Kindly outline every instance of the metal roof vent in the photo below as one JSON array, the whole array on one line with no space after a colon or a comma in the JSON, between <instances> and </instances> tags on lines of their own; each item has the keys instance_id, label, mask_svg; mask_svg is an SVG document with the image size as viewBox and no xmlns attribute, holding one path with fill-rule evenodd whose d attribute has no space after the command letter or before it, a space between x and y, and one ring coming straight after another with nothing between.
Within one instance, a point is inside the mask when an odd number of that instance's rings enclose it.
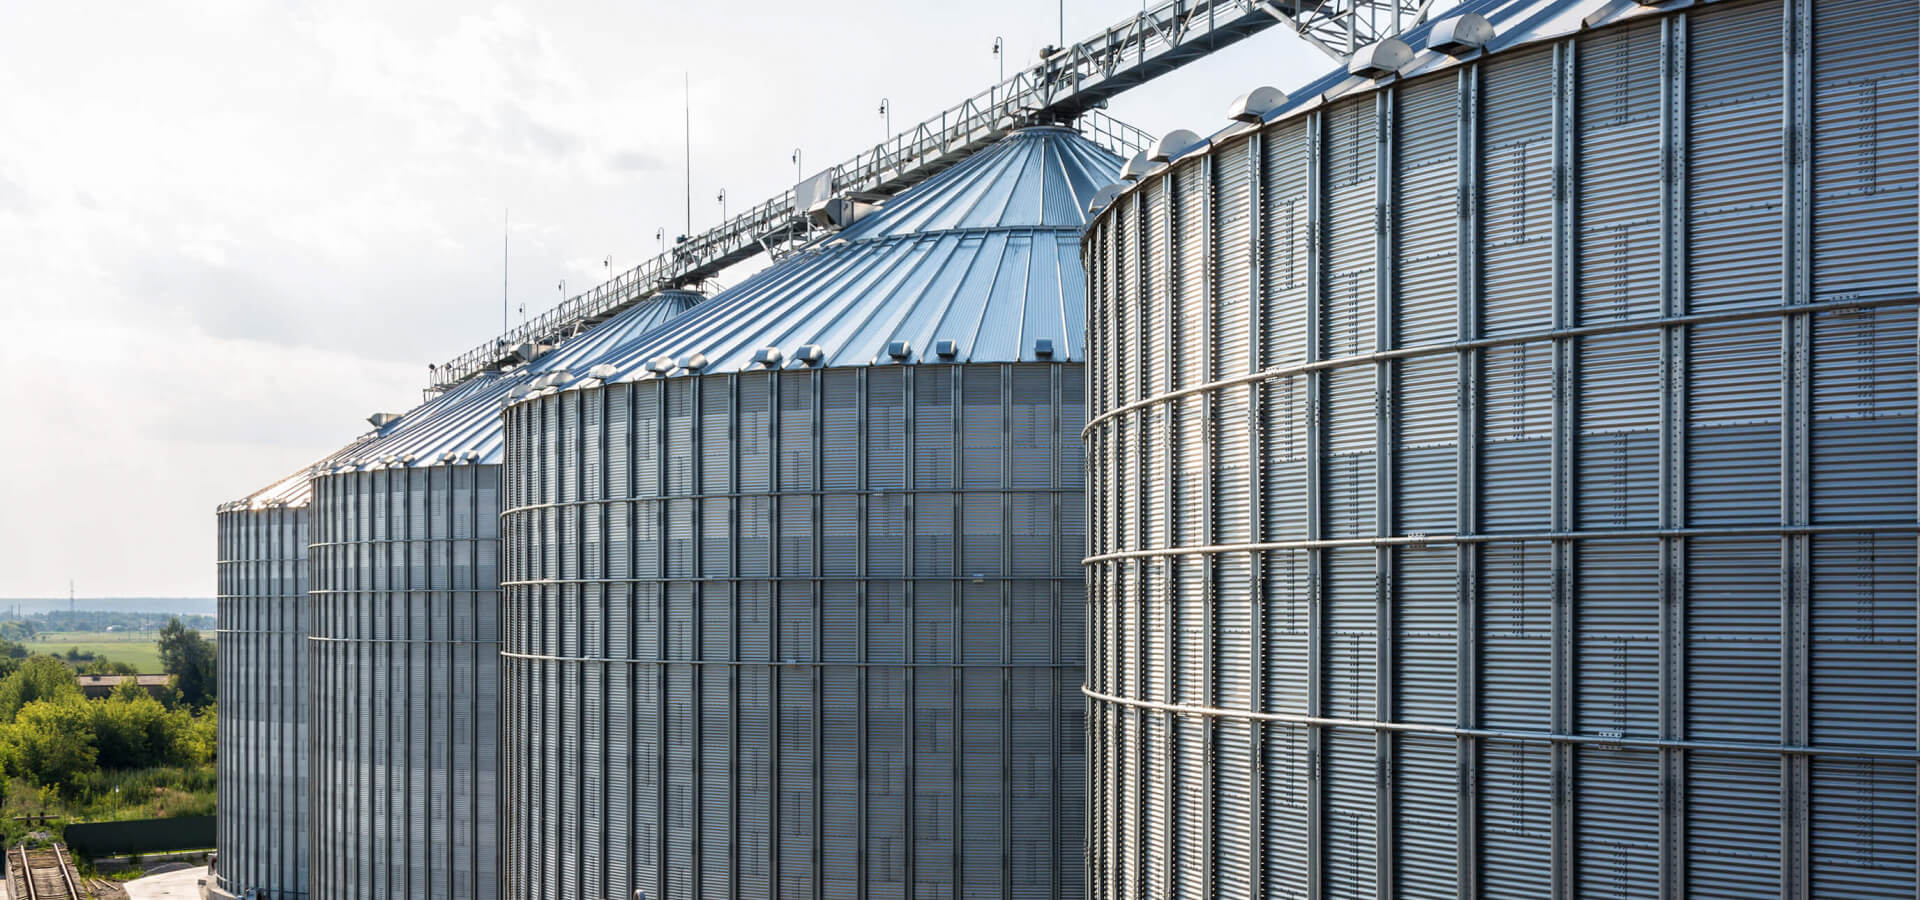
<instances>
[{"instance_id":1,"label":"metal roof vent","mask_svg":"<svg viewBox=\"0 0 1920 900\"><path fill-rule=\"evenodd\" d=\"M1118 195L1124 188L1124 184L1114 184L1103 187L1092 196L1088 203L1086 211L1089 215L1097 214L1106 208Z\"/></svg>"},{"instance_id":2,"label":"metal roof vent","mask_svg":"<svg viewBox=\"0 0 1920 900\"><path fill-rule=\"evenodd\" d=\"M1052 357L1054 352L1054 348L1052 339L1042 338L1036 340L1034 344L1034 352L1036 356L1043 359Z\"/></svg>"},{"instance_id":3,"label":"metal roof vent","mask_svg":"<svg viewBox=\"0 0 1920 900\"><path fill-rule=\"evenodd\" d=\"M1495 32L1490 22L1482 14L1470 12L1436 22L1429 31L1428 48L1452 56L1456 56L1482 49L1493 39Z\"/></svg>"},{"instance_id":4,"label":"metal roof vent","mask_svg":"<svg viewBox=\"0 0 1920 900\"><path fill-rule=\"evenodd\" d=\"M888 343L887 348L887 355L896 360L906 360L911 354L911 347L909 342L905 341L893 341Z\"/></svg>"},{"instance_id":5,"label":"metal roof vent","mask_svg":"<svg viewBox=\"0 0 1920 900\"><path fill-rule=\"evenodd\" d=\"M646 365L647 369L655 374L662 375L669 373L675 368L674 360L668 356L658 356L649 360Z\"/></svg>"},{"instance_id":6,"label":"metal roof vent","mask_svg":"<svg viewBox=\"0 0 1920 900\"><path fill-rule=\"evenodd\" d=\"M1120 176L1124 181L1136 181L1152 168L1152 163L1146 151L1141 151L1128 160L1122 169Z\"/></svg>"},{"instance_id":7,"label":"metal roof vent","mask_svg":"<svg viewBox=\"0 0 1920 900\"><path fill-rule=\"evenodd\" d=\"M1266 114L1286 103L1289 98L1282 90L1269 86L1261 86L1237 97L1228 108L1227 115L1230 119L1245 122L1261 122Z\"/></svg>"},{"instance_id":8,"label":"metal roof vent","mask_svg":"<svg viewBox=\"0 0 1920 900\"><path fill-rule=\"evenodd\" d=\"M531 362L552 349L551 345L534 342L527 342L515 346L512 351L513 356L520 362Z\"/></svg>"},{"instance_id":9,"label":"metal roof vent","mask_svg":"<svg viewBox=\"0 0 1920 900\"><path fill-rule=\"evenodd\" d=\"M381 459L381 464L388 466L393 466L399 462L399 458L397 454L389 454Z\"/></svg>"},{"instance_id":10,"label":"metal roof vent","mask_svg":"<svg viewBox=\"0 0 1920 900\"><path fill-rule=\"evenodd\" d=\"M368 417L367 421L376 428L383 428L397 421L401 418L401 414L387 413L377 413Z\"/></svg>"},{"instance_id":11,"label":"metal roof vent","mask_svg":"<svg viewBox=\"0 0 1920 900\"><path fill-rule=\"evenodd\" d=\"M467 450L464 455L464 459L470 462L478 460L480 453L476 450Z\"/></svg>"},{"instance_id":12,"label":"metal roof vent","mask_svg":"<svg viewBox=\"0 0 1920 900\"><path fill-rule=\"evenodd\" d=\"M411 453L407 453L400 456L399 459L401 463L410 465L418 460L417 454Z\"/></svg>"},{"instance_id":13,"label":"metal roof vent","mask_svg":"<svg viewBox=\"0 0 1920 900\"><path fill-rule=\"evenodd\" d=\"M951 359L957 356L958 347L956 342L952 340L942 340L935 343L935 352L937 356L943 359Z\"/></svg>"},{"instance_id":14,"label":"metal roof vent","mask_svg":"<svg viewBox=\"0 0 1920 900\"><path fill-rule=\"evenodd\" d=\"M806 344L798 348L795 359L809 366L816 366L822 363L825 358L824 348L818 344Z\"/></svg>"},{"instance_id":15,"label":"metal roof vent","mask_svg":"<svg viewBox=\"0 0 1920 900\"><path fill-rule=\"evenodd\" d=\"M1148 158L1154 162L1167 162L1181 152L1201 143L1201 138L1195 132L1184 129L1177 129L1164 135L1155 145Z\"/></svg>"},{"instance_id":16,"label":"metal roof vent","mask_svg":"<svg viewBox=\"0 0 1920 900\"><path fill-rule=\"evenodd\" d=\"M458 458L458 454L453 451L446 451L441 455L440 460L446 463L454 463Z\"/></svg>"},{"instance_id":17,"label":"metal roof vent","mask_svg":"<svg viewBox=\"0 0 1920 900\"><path fill-rule=\"evenodd\" d=\"M618 370L615 365L607 363L603 363L594 366L589 369L587 373L588 377L604 380L615 376Z\"/></svg>"},{"instance_id":18,"label":"metal roof vent","mask_svg":"<svg viewBox=\"0 0 1920 900\"><path fill-rule=\"evenodd\" d=\"M784 359L784 354L776 347L765 347L756 352L753 358L753 363L772 369L779 368Z\"/></svg>"},{"instance_id":19,"label":"metal roof vent","mask_svg":"<svg viewBox=\"0 0 1920 900\"><path fill-rule=\"evenodd\" d=\"M708 364L708 359L703 353L693 353L681 358L679 362L680 367L684 368L691 372L697 372L705 368Z\"/></svg>"},{"instance_id":20,"label":"metal roof vent","mask_svg":"<svg viewBox=\"0 0 1920 900\"><path fill-rule=\"evenodd\" d=\"M521 384L513 387L509 392L508 396L510 400L517 400L523 398L531 392L531 385L527 384Z\"/></svg>"},{"instance_id":21,"label":"metal roof vent","mask_svg":"<svg viewBox=\"0 0 1920 900\"><path fill-rule=\"evenodd\" d=\"M1361 48L1351 56L1348 68L1349 74L1372 78L1379 78L1396 73L1412 61L1412 50L1405 42L1395 38L1389 38Z\"/></svg>"}]
</instances>

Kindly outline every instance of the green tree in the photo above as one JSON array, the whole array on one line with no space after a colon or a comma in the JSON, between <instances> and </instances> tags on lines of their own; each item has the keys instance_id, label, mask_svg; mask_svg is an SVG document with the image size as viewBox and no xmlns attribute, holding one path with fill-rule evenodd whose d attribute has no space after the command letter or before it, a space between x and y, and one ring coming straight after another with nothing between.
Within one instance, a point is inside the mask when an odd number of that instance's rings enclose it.
<instances>
[{"instance_id":1,"label":"green tree","mask_svg":"<svg viewBox=\"0 0 1920 900\"><path fill-rule=\"evenodd\" d=\"M159 649L164 671L172 675L184 701L196 709L204 706L213 701L216 693L215 656L212 644L204 639L199 632L188 628L176 616L160 632Z\"/></svg>"},{"instance_id":2,"label":"green tree","mask_svg":"<svg viewBox=\"0 0 1920 900\"><path fill-rule=\"evenodd\" d=\"M188 734L188 752L194 764L206 764L216 760L218 739L217 726L218 706L216 701L192 719Z\"/></svg>"},{"instance_id":3,"label":"green tree","mask_svg":"<svg viewBox=\"0 0 1920 900\"><path fill-rule=\"evenodd\" d=\"M68 784L96 767L97 754L93 724L94 713L88 701L75 694L52 700L35 700L21 707L14 721L0 729L0 737L9 747L8 758L21 774L42 785L55 786Z\"/></svg>"},{"instance_id":4,"label":"green tree","mask_svg":"<svg viewBox=\"0 0 1920 900\"><path fill-rule=\"evenodd\" d=\"M192 754L191 739L192 720L186 711L170 711L129 680L120 684L109 698L89 704L93 712L92 725L99 767L107 769L134 769L184 764Z\"/></svg>"},{"instance_id":5,"label":"green tree","mask_svg":"<svg viewBox=\"0 0 1920 900\"><path fill-rule=\"evenodd\" d=\"M26 704L41 700L55 700L67 697L79 698L81 693L75 681L73 670L54 656L36 655L25 660L17 669L0 681L0 723L12 722Z\"/></svg>"}]
</instances>

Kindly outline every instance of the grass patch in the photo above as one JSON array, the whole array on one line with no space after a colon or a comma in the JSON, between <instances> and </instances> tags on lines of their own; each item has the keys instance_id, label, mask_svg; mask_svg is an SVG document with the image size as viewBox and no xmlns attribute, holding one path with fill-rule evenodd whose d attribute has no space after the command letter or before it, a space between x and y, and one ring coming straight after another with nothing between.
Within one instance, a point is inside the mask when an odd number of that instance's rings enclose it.
<instances>
[{"instance_id":1,"label":"grass patch","mask_svg":"<svg viewBox=\"0 0 1920 900\"><path fill-rule=\"evenodd\" d=\"M37 788L22 778L6 779L4 794L0 794L0 837L8 847L21 842L28 832L45 830L57 835L64 824L215 814L216 771L212 764L187 767L165 767L118 771L96 770L73 780L65 792ZM37 820L44 814L48 818L45 825Z\"/></svg>"},{"instance_id":2,"label":"grass patch","mask_svg":"<svg viewBox=\"0 0 1920 900\"><path fill-rule=\"evenodd\" d=\"M45 632L25 645L32 652L64 656L71 648L133 666L142 674L159 674L163 672L159 654L158 632ZM204 634L209 640L212 634Z\"/></svg>"}]
</instances>

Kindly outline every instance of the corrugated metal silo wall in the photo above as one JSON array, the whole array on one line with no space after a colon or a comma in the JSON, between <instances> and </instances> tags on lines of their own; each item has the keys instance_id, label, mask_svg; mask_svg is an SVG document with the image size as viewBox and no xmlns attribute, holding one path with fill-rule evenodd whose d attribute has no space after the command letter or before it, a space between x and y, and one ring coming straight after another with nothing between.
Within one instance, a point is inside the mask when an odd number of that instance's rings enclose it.
<instances>
[{"instance_id":1,"label":"corrugated metal silo wall","mask_svg":"<svg viewBox=\"0 0 1920 900\"><path fill-rule=\"evenodd\" d=\"M217 686L219 701L217 778L220 887L235 895L256 889L262 898L307 897L308 742L307 625L308 509L300 506L229 510L218 513Z\"/></svg>"},{"instance_id":2,"label":"corrugated metal silo wall","mask_svg":"<svg viewBox=\"0 0 1920 900\"><path fill-rule=\"evenodd\" d=\"M499 708L499 465L434 465L326 475L314 479L312 668L313 686L313 896L331 898L425 897L488 900L499 896L498 790Z\"/></svg>"},{"instance_id":3,"label":"corrugated metal silo wall","mask_svg":"<svg viewBox=\"0 0 1920 900\"><path fill-rule=\"evenodd\" d=\"M1082 897L1083 702L1074 694L1082 675L1084 505L1078 432L1084 420L1080 364L892 366L670 378L553 394L508 408L507 612L508 893L522 898L681 897Z\"/></svg>"},{"instance_id":4,"label":"corrugated metal silo wall","mask_svg":"<svg viewBox=\"0 0 1920 900\"><path fill-rule=\"evenodd\" d=\"M1916 3L1824 0L1714 4L1494 55L1285 118L1148 177L1098 219L1083 244L1090 285L1089 860L1092 897L1913 898L1915 890L1915 575Z\"/></svg>"}]
</instances>

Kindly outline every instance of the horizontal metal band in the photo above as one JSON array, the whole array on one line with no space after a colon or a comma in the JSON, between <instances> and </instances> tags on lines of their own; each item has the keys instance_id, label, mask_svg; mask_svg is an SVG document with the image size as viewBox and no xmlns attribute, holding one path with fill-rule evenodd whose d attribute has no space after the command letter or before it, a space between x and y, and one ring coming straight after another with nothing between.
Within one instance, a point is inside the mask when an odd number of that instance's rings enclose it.
<instances>
[{"instance_id":1,"label":"horizontal metal band","mask_svg":"<svg viewBox=\"0 0 1920 900\"><path fill-rule=\"evenodd\" d=\"M1164 404L1183 398L1240 385L1374 363L1574 338L1660 330L1667 328L1846 310L1920 304L1920 295L1905 294L1896 296L1876 297L1635 320L1441 344L1431 344L1321 360L1293 366L1273 368L1164 393L1123 404L1092 418L1081 432L1083 443L1096 427L1127 413Z\"/></svg>"},{"instance_id":2,"label":"horizontal metal band","mask_svg":"<svg viewBox=\"0 0 1920 900\"><path fill-rule=\"evenodd\" d=\"M897 662L800 661L633 659L627 658L559 656L503 651L499 654L503 658L527 661L567 663L592 663L601 665L694 666L756 667L761 668L825 667L915 669L950 669L973 668L980 669L1067 670L1083 668L1078 664L1053 663L932 663Z\"/></svg>"},{"instance_id":3,"label":"horizontal metal band","mask_svg":"<svg viewBox=\"0 0 1920 900\"><path fill-rule=\"evenodd\" d=\"M1901 521L1821 525L1801 525L1628 529L1595 531L1591 530L1367 537L1173 547L1118 551L1086 557L1082 564L1089 566L1112 561L1144 558L1357 547L1452 545L1536 542L1652 540L1666 538L1782 537L1800 535L1902 533L1920 533L1920 522Z\"/></svg>"},{"instance_id":4,"label":"horizontal metal band","mask_svg":"<svg viewBox=\"0 0 1920 900\"><path fill-rule=\"evenodd\" d=\"M330 637L309 634L307 640L314 642L345 644L415 644L461 646L468 645L497 645L503 643L501 639L483 640L400 639L384 638L358 638Z\"/></svg>"},{"instance_id":5,"label":"horizontal metal band","mask_svg":"<svg viewBox=\"0 0 1920 900\"><path fill-rule=\"evenodd\" d=\"M1083 572L1067 575L1002 575L998 576L948 575L932 576L863 574L824 576L742 576L680 577L670 576L611 578L537 579L502 581L501 588L573 584L666 584L802 583L945 582L987 583L1000 582L1047 582L1084 583Z\"/></svg>"},{"instance_id":6,"label":"horizontal metal band","mask_svg":"<svg viewBox=\"0 0 1920 900\"><path fill-rule=\"evenodd\" d=\"M1079 495L1084 493L1084 487L982 488L929 488L818 490L783 490L656 494L552 502L507 508L500 513L502 520L513 514L550 509L619 503L659 502L677 500L816 497L867 497L941 495L949 496L966 495Z\"/></svg>"},{"instance_id":7,"label":"horizontal metal band","mask_svg":"<svg viewBox=\"0 0 1920 900\"><path fill-rule=\"evenodd\" d=\"M499 536L472 536L459 538L445 537L421 538L377 538L313 543L308 546L315 549L329 549L345 547L417 545L432 544L452 544L462 542L499 542L503 539Z\"/></svg>"},{"instance_id":8,"label":"horizontal metal band","mask_svg":"<svg viewBox=\"0 0 1920 900\"><path fill-rule=\"evenodd\" d=\"M1814 756L1881 759L1920 762L1920 750L1857 747L1772 744L1627 737L1443 726L1264 712L1125 698L1104 694L1082 685L1081 694L1095 702L1174 715L1224 719L1460 739L1480 739L1547 744L1592 745L1613 748L1656 751L1670 749L1749 755Z\"/></svg>"}]
</instances>

